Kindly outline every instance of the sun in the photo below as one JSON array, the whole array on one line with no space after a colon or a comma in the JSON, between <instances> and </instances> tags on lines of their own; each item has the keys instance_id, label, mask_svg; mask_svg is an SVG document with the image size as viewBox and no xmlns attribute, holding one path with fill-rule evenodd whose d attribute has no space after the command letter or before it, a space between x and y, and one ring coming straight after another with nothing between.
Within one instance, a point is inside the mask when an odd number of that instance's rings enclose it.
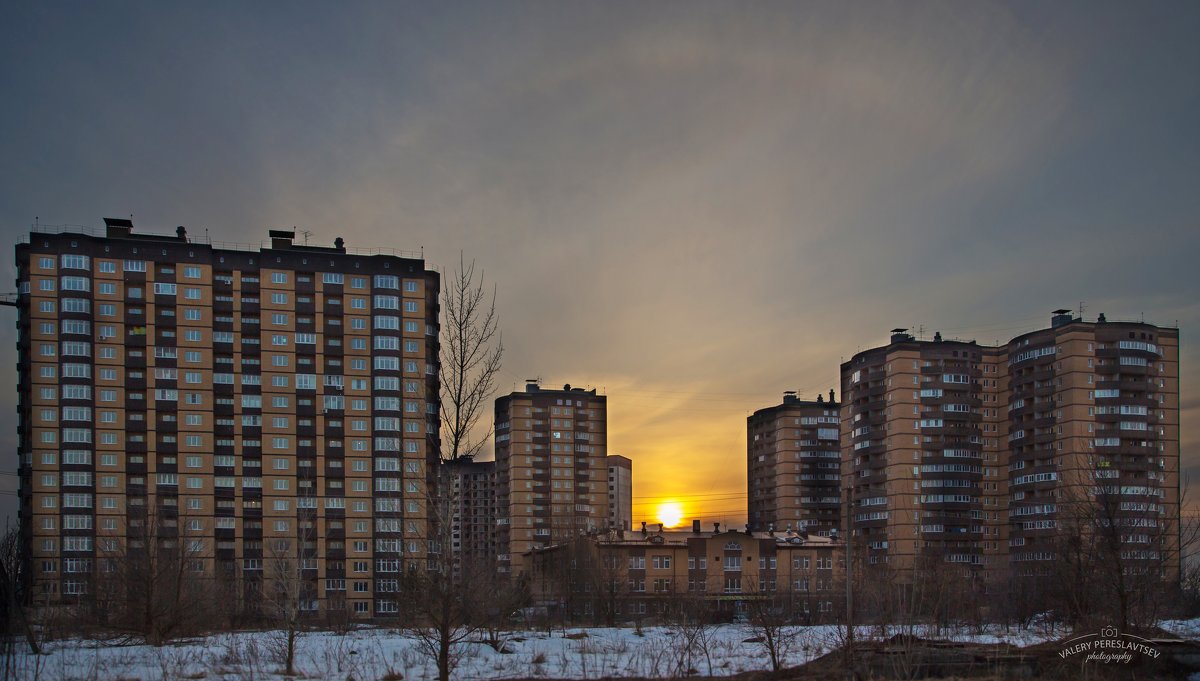
<instances>
[{"instance_id":1,"label":"sun","mask_svg":"<svg viewBox=\"0 0 1200 681\"><path fill-rule=\"evenodd\" d=\"M667 528L673 527L679 524L683 516L682 506L677 502L671 501L664 501L658 505L657 512L658 520Z\"/></svg>"}]
</instances>

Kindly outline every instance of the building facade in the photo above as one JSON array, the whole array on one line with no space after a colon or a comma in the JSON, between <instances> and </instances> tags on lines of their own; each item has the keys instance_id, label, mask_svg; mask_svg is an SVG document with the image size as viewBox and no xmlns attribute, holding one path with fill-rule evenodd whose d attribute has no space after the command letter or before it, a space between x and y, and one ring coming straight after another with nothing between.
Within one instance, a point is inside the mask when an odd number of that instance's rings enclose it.
<instances>
[{"instance_id":1,"label":"building facade","mask_svg":"<svg viewBox=\"0 0 1200 681\"><path fill-rule=\"evenodd\" d=\"M608 480L608 527L619 529L628 530L632 528L632 470L633 462L629 458L619 455L610 455L606 457Z\"/></svg>"},{"instance_id":2,"label":"building facade","mask_svg":"<svg viewBox=\"0 0 1200 681\"><path fill-rule=\"evenodd\" d=\"M747 418L748 517L751 528L762 531L790 529L825 536L841 527L841 473L839 439L839 406L831 390L828 402L821 395L812 401L801 400L792 392L785 393L782 404L759 410Z\"/></svg>"},{"instance_id":3,"label":"building facade","mask_svg":"<svg viewBox=\"0 0 1200 681\"><path fill-rule=\"evenodd\" d=\"M469 576L479 569L494 570L496 547L496 512L495 483L496 469L494 461L475 461L467 456L457 460L445 461L440 467L440 477L442 481L442 499L447 505L449 544L456 576Z\"/></svg>"},{"instance_id":4,"label":"building facade","mask_svg":"<svg viewBox=\"0 0 1200 681\"><path fill-rule=\"evenodd\" d=\"M47 603L86 599L94 582L123 567L170 553L186 563L189 581L213 580L233 603L253 611L273 562L285 557L300 566L302 608L314 611L343 611L357 617L385 617L397 613L396 588L402 565L428 559L428 497L438 453L438 276L417 256L350 253L339 238L333 248L297 245L292 232L271 232L271 247L240 250L190 240L183 227L167 236L135 233L129 220L106 220L105 234L35 233L16 249L19 290L19 458L21 526L36 590Z\"/></svg>"},{"instance_id":5,"label":"building facade","mask_svg":"<svg viewBox=\"0 0 1200 681\"><path fill-rule=\"evenodd\" d=\"M1154 563L1153 572L1177 573L1179 528L1178 330L1137 322L1083 321L1060 309L1049 328L1023 334L998 347L944 339L917 340L903 329L894 330L890 344L858 353L841 367L844 403L842 421L843 474L850 489L854 540L865 545L869 562L907 571L923 560L954 566L994 584L1020 576L1055 576L1061 566L1079 557L1068 555L1068 540L1114 528L1114 542L1122 547L1107 561L1093 555L1095 565L1122 563L1135 572Z\"/></svg>"},{"instance_id":6,"label":"building facade","mask_svg":"<svg viewBox=\"0 0 1200 681\"><path fill-rule=\"evenodd\" d=\"M524 391L497 398L495 405L496 494L497 504L497 570L515 576L522 572L522 556L532 549L566 541L582 533L603 527L607 523L608 500L606 477L607 407L606 397L590 390L565 385L562 390L547 390L531 382Z\"/></svg>"},{"instance_id":7,"label":"building facade","mask_svg":"<svg viewBox=\"0 0 1200 681\"><path fill-rule=\"evenodd\" d=\"M836 622L844 611L844 545L834 539L791 532L742 532L731 530L702 531L695 520L691 531L665 531L659 526L633 531L611 530L580 537L571 541L527 553L533 603L577 621L612 625L631 620L685 616L703 620L725 621L749 614L753 608L792 623Z\"/></svg>"}]
</instances>

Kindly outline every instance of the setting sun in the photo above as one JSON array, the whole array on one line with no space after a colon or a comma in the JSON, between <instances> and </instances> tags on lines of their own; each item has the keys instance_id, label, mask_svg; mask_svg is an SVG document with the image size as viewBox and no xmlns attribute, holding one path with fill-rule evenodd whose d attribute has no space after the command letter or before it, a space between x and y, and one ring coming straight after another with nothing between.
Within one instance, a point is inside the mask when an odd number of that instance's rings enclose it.
<instances>
[{"instance_id":1,"label":"setting sun","mask_svg":"<svg viewBox=\"0 0 1200 681\"><path fill-rule=\"evenodd\" d=\"M665 527L669 528L678 525L683 516L682 506L677 502L671 501L666 501L658 504L657 515L658 519Z\"/></svg>"}]
</instances>

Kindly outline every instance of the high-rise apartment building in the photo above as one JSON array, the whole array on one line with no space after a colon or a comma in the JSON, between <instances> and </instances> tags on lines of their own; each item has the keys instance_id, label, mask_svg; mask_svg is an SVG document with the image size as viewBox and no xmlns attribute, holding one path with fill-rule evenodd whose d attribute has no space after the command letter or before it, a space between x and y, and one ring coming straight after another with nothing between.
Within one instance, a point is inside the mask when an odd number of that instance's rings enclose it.
<instances>
[{"instance_id":1,"label":"high-rise apartment building","mask_svg":"<svg viewBox=\"0 0 1200 681\"><path fill-rule=\"evenodd\" d=\"M457 576L469 576L482 569L494 572L496 520L495 479L496 470L495 461L475 461L468 456L444 462L439 467L443 499L447 506L449 541L454 570Z\"/></svg>"},{"instance_id":2,"label":"high-rise apartment building","mask_svg":"<svg viewBox=\"0 0 1200 681\"><path fill-rule=\"evenodd\" d=\"M532 549L566 541L585 531L603 528L607 522L608 500L606 476L607 401L595 391L565 385L562 390L544 390L536 383L528 383L525 391L497 398L495 405L496 490L497 498L497 567L500 572L518 575L523 569L522 555Z\"/></svg>"},{"instance_id":3,"label":"high-rise apartment building","mask_svg":"<svg viewBox=\"0 0 1200 681\"><path fill-rule=\"evenodd\" d=\"M211 579L252 610L274 557L285 555L301 567L303 608L382 618L397 612L396 591L402 565L428 558L427 498L438 453L438 276L416 255L350 253L339 238L333 248L298 245L289 231L272 231L270 247L243 249L190 240L182 227L168 236L135 233L129 220L107 220L105 234L36 232L16 248L19 290L19 459L21 524L36 589L48 603L82 598L104 574L166 550L184 558L192 580Z\"/></svg>"},{"instance_id":4,"label":"high-rise apartment building","mask_svg":"<svg viewBox=\"0 0 1200 681\"><path fill-rule=\"evenodd\" d=\"M822 395L811 401L802 400L792 391L785 393L781 404L759 410L747 418L748 518L751 528L759 531L792 529L827 536L840 526L841 473L839 439L839 407L832 390L827 402Z\"/></svg>"},{"instance_id":5,"label":"high-rise apartment building","mask_svg":"<svg viewBox=\"0 0 1200 681\"><path fill-rule=\"evenodd\" d=\"M841 434L846 483L850 489L852 525L856 540L869 549L869 563L886 563L899 570L911 568L918 556L935 554L946 562L982 567L985 551L1002 552L1007 468L1007 458L1001 450L1006 441L1006 426L997 421L1008 413L1001 389L1006 386L1004 356L1001 349L982 347L972 342L919 340L897 328L889 345L861 352L842 365L843 417Z\"/></svg>"},{"instance_id":6,"label":"high-rise apartment building","mask_svg":"<svg viewBox=\"0 0 1200 681\"><path fill-rule=\"evenodd\" d=\"M619 455L610 455L606 457L608 480L608 527L626 530L632 529L632 459Z\"/></svg>"},{"instance_id":7,"label":"high-rise apartment building","mask_svg":"<svg viewBox=\"0 0 1200 681\"><path fill-rule=\"evenodd\" d=\"M1178 330L1139 322L1084 321L1060 309L1048 328L1023 334L998 347L944 339L917 340L903 329L894 330L890 344L858 353L841 367L844 403L842 429L844 475L852 490L852 518L856 541L865 544L870 561L908 570L922 557L984 571L986 578L1052 575L1070 532L1094 533L1111 527L1121 547L1111 558L1133 566L1159 562L1154 572L1172 573L1178 570L1179 468L1178 397Z\"/></svg>"}]
</instances>

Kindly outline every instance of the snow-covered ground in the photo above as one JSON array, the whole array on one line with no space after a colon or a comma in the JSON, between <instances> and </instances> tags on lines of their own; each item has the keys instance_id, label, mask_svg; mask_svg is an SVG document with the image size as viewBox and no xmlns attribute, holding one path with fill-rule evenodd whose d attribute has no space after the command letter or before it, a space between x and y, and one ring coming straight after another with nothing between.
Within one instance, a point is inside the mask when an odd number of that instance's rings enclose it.
<instances>
[{"instance_id":1,"label":"snow-covered ground","mask_svg":"<svg viewBox=\"0 0 1200 681\"><path fill-rule=\"evenodd\" d=\"M668 627L574 629L511 633L504 654L481 642L463 643L458 650L459 665L451 677L465 680L539 677L577 679L640 676L661 678L686 675L689 668L702 675L729 675L744 671L770 669L770 659L762 643L747 641L757 634L746 626L726 625L707 629L707 641L689 647L684 633ZM184 641L158 648L141 645L112 645L90 641L70 640L50 643L42 656L19 653L14 660L19 678L55 681L113 681L189 679L276 680L284 678L274 652L279 636L276 632L237 632ZM367 629L343 634L316 632L303 635L298 642L296 672L302 678L364 681L436 678L436 667L414 638L385 629ZM784 666L799 665L840 646L841 636L836 626L788 628ZM983 631L909 631L934 638L985 643L1007 642L1024 647L1063 636L1066 631L990 627ZM1163 622L1163 628L1186 638L1200 638L1200 619ZM882 633L865 627L858 631L862 639Z\"/></svg>"}]
</instances>

